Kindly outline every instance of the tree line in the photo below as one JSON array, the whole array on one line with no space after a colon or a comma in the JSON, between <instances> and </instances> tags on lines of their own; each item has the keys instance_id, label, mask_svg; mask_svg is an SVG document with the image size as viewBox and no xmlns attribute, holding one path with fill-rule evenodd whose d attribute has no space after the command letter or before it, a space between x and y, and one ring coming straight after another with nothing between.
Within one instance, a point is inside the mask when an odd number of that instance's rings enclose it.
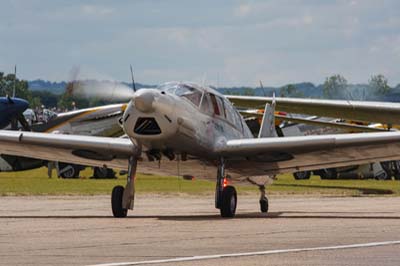
<instances>
[{"instance_id":1,"label":"tree line","mask_svg":"<svg viewBox=\"0 0 400 266\"><path fill-rule=\"evenodd\" d=\"M61 94L56 94L49 91L33 91L29 90L29 86L27 81L16 78L14 74L6 74L0 71L0 96L12 95L15 82L15 96L21 98L26 99L30 104L30 108L38 108L42 107L51 108L56 108L60 110L70 110L74 108L79 109L89 107L109 104L114 102L98 98L93 98L89 99L74 96L69 94L67 90ZM322 86L322 97L329 99L347 99L354 100L381 99L393 90L388 84L388 80L383 74L372 75L367 84L362 86L358 91L351 89L345 77L339 74L335 74L326 78ZM289 84L278 89L276 95L282 97L309 97L294 84ZM247 95L255 95L255 90L251 88L243 88L236 92L236 94ZM226 88L223 92L227 94L235 94Z\"/></svg>"},{"instance_id":2,"label":"tree line","mask_svg":"<svg viewBox=\"0 0 400 266\"><path fill-rule=\"evenodd\" d=\"M335 74L326 78L321 87L322 92L319 96L328 99L341 99L360 100L381 99L394 90L388 84L388 80L383 74L372 75L368 81L368 84L358 86L350 85L345 77L339 74ZM297 97L295 98L310 97L301 90L294 84L289 84L282 87L272 89L275 92L276 96L285 97ZM250 96L255 95L255 90L251 88L244 88L239 91L235 91L223 90L227 94L237 94ZM267 94L264 90L263 94ZM270 96L269 94L264 96Z\"/></svg>"},{"instance_id":3,"label":"tree line","mask_svg":"<svg viewBox=\"0 0 400 266\"><path fill-rule=\"evenodd\" d=\"M5 74L4 72L0 72L0 96L8 96L12 97L13 93L14 83L15 85L15 97L21 98L27 100L30 104L30 108L56 108L60 110L70 110L74 108L80 109L92 106L98 106L113 103L112 101L107 101L103 99L94 98L88 99L71 95L66 91L61 94L56 94L45 90L41 91L33 91L29 90L29 86L27 81L16 78L14 74Z\"/></svg>"}]
</instances>

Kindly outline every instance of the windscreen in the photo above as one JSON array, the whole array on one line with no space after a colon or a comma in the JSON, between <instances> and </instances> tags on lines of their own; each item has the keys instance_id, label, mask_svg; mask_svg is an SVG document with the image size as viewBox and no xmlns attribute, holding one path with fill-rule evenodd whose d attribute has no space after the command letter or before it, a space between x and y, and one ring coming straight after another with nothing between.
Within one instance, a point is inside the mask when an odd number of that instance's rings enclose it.
<instances>
[{"instance_id":1,"label":"windscreen","mask_svg":"<svg viewBox=\"0 0 400 266\"><path fill-rule=\"evenodd\" d=\"M168 84L160 85L159 89L168 93L184 98L188 100L196 106L198 107L200 104L201 99L202 95L202 91L194 87L187 84L181 83L166 83Z\"/></svg>"}]
</instances>

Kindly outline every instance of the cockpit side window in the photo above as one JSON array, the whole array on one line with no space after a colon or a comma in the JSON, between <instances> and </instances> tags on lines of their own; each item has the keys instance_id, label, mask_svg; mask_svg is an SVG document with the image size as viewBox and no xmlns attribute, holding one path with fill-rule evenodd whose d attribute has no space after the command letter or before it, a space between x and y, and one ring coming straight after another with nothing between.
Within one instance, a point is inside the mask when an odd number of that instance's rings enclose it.
<instances>
[{"instance_id":1,"label":"cockpit side window","mask_svg":"<svg viewBox=\"0 0 400 266\"><path fill-rule=\"evenodd\" d=\"M211 101L213 108L215 116L216 115L220 115L220 111L217 101L216 96L212 94L210 94Z\"/></svg>"},{"instance_id":2,"label":"cockpit side window","mask_svg":"<svg viewBox=\"0 0 400 266\"><path fill-rule=\"evenodd\" d=\"M242 121L241 115L239 114L237 110L234 110L235 121L238 129L239 130L242 132L244 131Z\"/></svg>"},{"instance_id":3,"label":"cockpit side window","mask_svg":"<svg viewBox=\"0 0 400 266\"><path fill-rule=\"evenodd\" d=\"M226 100L224 103L226 117L229 122L235 125L234 110L231 104L229 104Z\"/></svg>"},{"instance_id":4,"label":"cockpit side window","mask_svg":"<svg viewBox=\"0 0 400 266\"><path fill-rule=\"evenodd\" d=\"M225 109L223 100L219 97L218 96L216 97L218 105L220 112L220 116L225 118L226 117L225 113Z\"/></svg>"},{"instance_id":5,"label":"cockpit side window","mask_svg":"<svg viewBox=\"0 0 400 266\"><path fill-rule=\"evenodd\" d=\"M230 102L226 101L224 101L225 111L227 120L236 127L237 130L241 131L243 130L243 126L241 122L241 118L239 114L235 108L234 108Z\"/></svg>"},{"instance_id":6,"label":"cockpit side window","mask_svg":"<svg viewBox=\"0 0 400 266\"><path fill-rule=\"evenodd\" d=\"M209 115L212 115L214 112L214 110L211 102L210 95L209 93L204 93L200 108L201 111Z\"/></svg>"}]
</instances>

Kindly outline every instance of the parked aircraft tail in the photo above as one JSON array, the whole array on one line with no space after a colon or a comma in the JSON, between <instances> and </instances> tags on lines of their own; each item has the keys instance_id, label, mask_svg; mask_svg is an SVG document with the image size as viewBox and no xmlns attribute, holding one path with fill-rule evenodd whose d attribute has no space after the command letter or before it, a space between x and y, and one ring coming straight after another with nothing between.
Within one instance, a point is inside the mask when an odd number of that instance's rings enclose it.
<instances>
[{"instance_id":1,"label":"parked aircraft tail","mask_svg":"<svg viewBox=\"0 0 400 266\"><path fill-rule=\"evenodd\" d=\"M274 93L272 103L270 104L267 103L265 106L264 113L261 124L260 129L258 136L258 138L261 138L276 137L275 124L275 115L274 117L275 111L275 106L276 104L275 99L275 95Z\"/></svg>"}]
</instances>

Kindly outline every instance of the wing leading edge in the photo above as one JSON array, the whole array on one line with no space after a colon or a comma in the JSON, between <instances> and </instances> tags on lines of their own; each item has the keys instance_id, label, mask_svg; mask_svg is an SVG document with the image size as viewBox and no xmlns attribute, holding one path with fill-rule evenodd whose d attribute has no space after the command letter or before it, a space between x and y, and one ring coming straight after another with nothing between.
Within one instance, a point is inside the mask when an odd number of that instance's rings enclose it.
<instances>
[{"instance_id":1,"label":"wing leading edge","mask_svg":"<svg viewBox=\"0 0 400 266\"><path fill-rule=\"evenodd\" d=\"M390 124L399 124L400 120L400 103L382 102L358 101L332 100L315 99L293 98L275 98L276 102L276 110L301 114L316 115L321 116L363 121L370 122L374 122ZM255 108L262 108L267 103L271 103L273 99L270 97L244 96L234 96L226 95L227 98L238 107Z\"/></svg>"},{"instance_id":2,"label":"wing leading edge","mask_svg":"<svg viewBox=\"0 0 400 266\"><path fill-rule=\"evenodd\" d=\"M216 151L227 158L235 161L232 167L246 169L249 175L274 174L335 167L363 164L381 161L400 160L400 132L386 132L384 133L368 133L346 134L292 137L253 139L240 139L227 141L225 145L218 148ZM240 158L245 158L245 160L240 160Z\"/></svg>"},{"instance_id":3,"label":"wing leading edge","mask_svg":"<svg viewBox=\"0 0 400 266\"><path fill-rule=\"evenodd\" d=\"M361 164L365 163L400 159L400 132L385 132L383 133L368 133L310 136L276 138L244 139L230 140L215 150L216 154L222 155L232 162L231 166L249 175L273 174ZM86 165L123 169L127 169L128 157L134 155L142 158L139 149L129 139L83 136L7 131L2 130L0 134L0 154L28 157L45 160L56 161ZM150 167L145 167L150 171Z\"/></svg>"},{"instance_id":4,"label":"wing leading edge","mask_svg":"<svg viewBox=\"0 0 400 266\"><path fill-rule=\"evenodd\" d=\"M53 161L58 161L77 164L103 167L104 166L112 168L127 169L127 158L132 155L139 155L138 147L129 140L131 139L102 137L85 136L24 132L0 130L0 154L4 154Z\"/></svg>"}]
</instances>

